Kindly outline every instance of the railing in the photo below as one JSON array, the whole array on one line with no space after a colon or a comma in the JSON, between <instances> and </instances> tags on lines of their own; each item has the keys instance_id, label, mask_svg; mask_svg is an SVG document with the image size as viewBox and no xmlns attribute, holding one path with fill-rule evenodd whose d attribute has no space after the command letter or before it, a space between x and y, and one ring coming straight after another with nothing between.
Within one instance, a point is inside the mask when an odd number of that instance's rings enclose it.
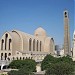
<instances>
[{"instance_id":1,"label":"railing","mask_svg":"<svg viewBox=\"0 0 75 75\"><path fill-rule=\"evenodd\" d=\"M9 65L11 61L4 60L0 60L0 65L5 64L5 65Z\"/></svg>"}]
</instances>

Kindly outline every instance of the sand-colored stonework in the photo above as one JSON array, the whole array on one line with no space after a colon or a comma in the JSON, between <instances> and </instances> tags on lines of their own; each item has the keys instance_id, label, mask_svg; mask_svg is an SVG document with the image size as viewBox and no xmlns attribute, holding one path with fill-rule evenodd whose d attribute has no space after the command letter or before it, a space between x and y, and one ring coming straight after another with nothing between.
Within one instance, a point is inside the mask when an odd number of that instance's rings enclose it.
<instances>
[{"instance_id":1,"label":"sand-colored stonework","mask_svg":"<svg viewBox=\"0 0 75 75\"><path fill-rule=\"evenodd\" d=\"M23 60L27 58L33 59L37 61L40 60L44 59L44 57L48 54L52 54L53 56L55 47L54 40L52 37L48 37L45 30L42 28L40 27L35 30L34 35L31 35L21 31L16 30L10 31L4 33L0 40L0 59L3 60L10 60L8 61L13 60L19 60L17 59Z\"/></svg>"}]
</instances>

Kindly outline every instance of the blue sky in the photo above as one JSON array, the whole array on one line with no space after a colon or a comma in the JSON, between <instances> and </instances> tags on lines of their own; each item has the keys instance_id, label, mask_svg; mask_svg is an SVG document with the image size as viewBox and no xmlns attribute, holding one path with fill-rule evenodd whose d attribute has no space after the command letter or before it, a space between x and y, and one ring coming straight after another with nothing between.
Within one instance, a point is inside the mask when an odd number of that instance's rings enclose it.
<instances>
[{"instance_id":1,"label":"blue sky","mask_svg":"<svg viewBox=\"0 0 75 75\"><path fill-rule=\"evenodd\" d=\"M9 31L14 29L23 31L30 34L34 34L35 29L36 29L41 26L41 27L45 29L47 33L47 35L53 37L55 41L55 44L57 44L61 46L63 45L64 29L63 14L63 12L66 8L69 11L70 25L71 43L72 42L72 38L74 29L75 28L74 25L74 0L0 0L0 38L5 31Z\"/></svg>"}]
</instances>

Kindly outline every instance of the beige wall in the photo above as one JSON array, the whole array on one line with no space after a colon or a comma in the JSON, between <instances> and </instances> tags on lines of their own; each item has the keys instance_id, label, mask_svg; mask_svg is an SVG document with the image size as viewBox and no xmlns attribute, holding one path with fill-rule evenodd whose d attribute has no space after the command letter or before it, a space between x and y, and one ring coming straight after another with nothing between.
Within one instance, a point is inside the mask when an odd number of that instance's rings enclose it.
<instances>
[{"instance_id":1,"label":"beige wall","mask_svg":"<svg viewBox=\"0 0 75 75\"><path fill-rule=\"evenodd\" d=\"M5 59L5 52L7 55L7 57L11 55L9 55L10 52L12 56L12 38L8 32L7 32L1 37L0 44L0 60L1 58L1 53L3 53L3 54L2 58ZM6 45L6 50L5 47L5 35L8 34ZM9 39L11 39L10 50L9 49ZM2 40L4 40L3 47L3 49L1 49L2 44Z\"/></svg>"},{"instance_id":2,"label":"beige wall","mask_svg":"<svg viewBox=\"0 0 75 75\"><path fill-rule=\"evenodd\" d=\"M41 34L39 34L38 31L36 31L38 35L39 36L36 36L36 32L34 36L20 31L14 30L13 31L4 33L0 40L4 39L2 40L4 40L3 49L2 51L1 48L1 40L0 43L0 54L3 53L3 54L7 53L7 57L11 58L11 60L14 56L15 58L20 57L18 58L22 57L26 57L25 58L27 57L30 58L28 57L33 58L36 60L37 59L43 59L45 55L45 54L41 55L43 54L38 54L40 55L36 54L32 56L31 57L31 53L30 52L34 53L35 52L35 53L39 52L40 53L46 52L47 55L47 53L50 54L48 53L53 54L54 54L54 40L51 38L46 36L46 34L44 30L42 29L43 30L39 30L43 32ZM5 48L5 35L8 34L6 47L6 51ZM31 51L29 51L29 39L31 39ZM12 50L9 50L9 39L11 39L11 43L10 48ZM33 44L33 40L35 39L35 51L32 49L34 49L33 46L34 48ZM8 56L9 53L11 53L11 56ZM26 53L25 55L25 52L28 52L28 54ZM38 51L37 52L37 47L38 47ZM19 51L19 54L16 53ZM38 40L38 45L37 43ZM41 41L41 46L40 44ZM41 52L40 50L41 47ZM4 56L3 57L4 59Z\"/></svg>"}]
</instances>

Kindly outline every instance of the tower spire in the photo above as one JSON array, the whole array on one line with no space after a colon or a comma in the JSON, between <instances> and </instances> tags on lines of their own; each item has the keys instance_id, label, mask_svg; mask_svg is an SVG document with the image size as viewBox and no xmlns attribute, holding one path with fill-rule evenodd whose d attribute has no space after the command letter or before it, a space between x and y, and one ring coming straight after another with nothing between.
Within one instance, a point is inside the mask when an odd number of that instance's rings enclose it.
<instances>
[{"instance_id":1,"label":"tower spire","mask_svg":"<svg viewBox=\"0 0 75 75\"><path fill-rule=\"evenodd\" d=\"M69 15L67 10L65 10L64 13L64 54L66 55L70 55L71 57L71 53L70 42L70 38L69 25Z\"/></svg>"}]
</instances>

